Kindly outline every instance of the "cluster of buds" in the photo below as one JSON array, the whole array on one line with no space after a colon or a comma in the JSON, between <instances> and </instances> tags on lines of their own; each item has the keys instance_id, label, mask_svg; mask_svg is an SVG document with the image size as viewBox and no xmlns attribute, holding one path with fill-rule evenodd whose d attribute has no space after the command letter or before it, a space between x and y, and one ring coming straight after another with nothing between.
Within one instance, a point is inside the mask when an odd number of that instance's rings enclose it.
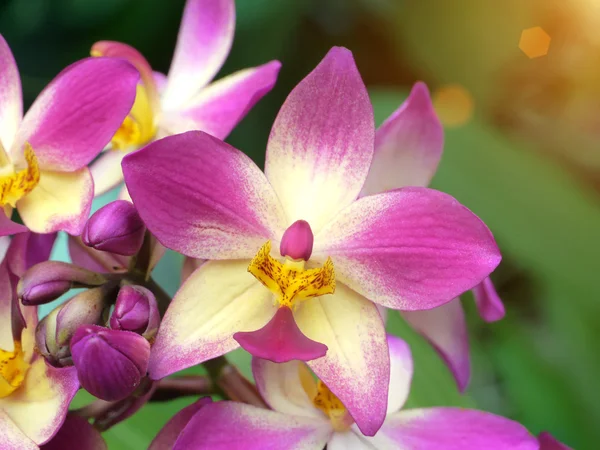
<instances>
[{"instance_id":1,"label":"cluster of buds","mask_svg":"<svg viewBox=\"0 0 600 450\"><path fill-rule=\"evenodd\" d=\"M98 273L94 268L56 261L46 261L33 266L24 275L18 284L17 293L23 305L40 305L54 300L74 289L84 289L51 311L38 325L36 332L36 344L38 351L55 367L75 366L81 386L100 399L107 401L117 401L125 399L139 389L145 389L150 383L144 383L150 355L150 346L160 324L160 316L157 301L152 291L144 286L145 278L136 265L137 255L144 243L146 229L135 208L130 202L119 200L107 205L92 215L85 226L80 242L95 253L107 253L114 257L118 255L131 257L127 271Z\"/></svg>"}]
</instances>

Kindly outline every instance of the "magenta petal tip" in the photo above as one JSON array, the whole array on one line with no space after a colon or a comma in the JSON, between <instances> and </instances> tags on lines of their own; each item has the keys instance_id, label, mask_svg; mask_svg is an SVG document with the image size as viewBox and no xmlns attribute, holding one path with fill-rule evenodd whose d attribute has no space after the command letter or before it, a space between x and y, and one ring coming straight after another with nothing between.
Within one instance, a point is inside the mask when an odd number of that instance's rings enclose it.
<instances>
[{"instance_id":1,"label":"magenta petal tip","mask_svg":"<svg viewBox=\"0 0 600 450\"><path fill-rule=\"evenodd\" d=\"M293 360L309 361L323 357L329 348L325 345L312 340L303 334L296 324L291 309L286 307L280 307L271 320L262 328L256 331L235 333L233 337L243 348L254 356L277 363L287 362Z\"/></svg>"}]
</instances>

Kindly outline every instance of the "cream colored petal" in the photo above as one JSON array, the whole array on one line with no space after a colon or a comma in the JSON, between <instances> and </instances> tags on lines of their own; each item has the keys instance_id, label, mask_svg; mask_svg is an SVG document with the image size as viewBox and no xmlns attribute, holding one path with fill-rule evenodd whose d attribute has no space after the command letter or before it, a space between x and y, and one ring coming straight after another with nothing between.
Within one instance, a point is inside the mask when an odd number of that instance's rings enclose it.
<instances>
[{"instance_id":1,"label":"cream colored petal","mask_svg":"<svg viewBox=\"0 0 600 450\"><path fill-rule=\"evenodd\" d=\"M31 439L37 444L41 445L51 438L62 424L66 415L69 403L79 388L76 371L74 367L58 369L48 365L43 358L37 357L33 362L21 387L11 395L2 399L1 407L16 425Z\"/></svg>"},{"instance_id":2,"label":"cream colored petal","mask_svg":"<svg viewBox=\"0 0 600 450\"><path fill-rule=\"evenodd\" d=\"M302 332L312 339L327 345L328 349L326 356L307 363L315 373L344 404L363 432L373 435L385 420L390 372L390 360L384 325L376 306L371 302L342 284L338 282L335 294L306 300L295 312L295 318Z\"/></svg>"},{"instance_id":3,"label":"cream colored petal","mask_svg":"<svg viewBox=\"0 0 600 450\"><path fill-rule=\"evenodd\" d=\"M42 171L39 184L28 194L17 203L17 208L26 226L32 231L39 233L48 233L58 231L65 231L70 234L79 235L88 217L93 197L94 187L90 172L86 167L75 172L48 172Z\"/></svg>"},{"instance_id":4,"label":"cream colored petal","mask_svg":"<svg viewBox=\"0 0 600 450\"><path fill-rule=\"evenodd\" d=\"M234 261L209 261L196 270L186 281L174 297L162 321L152 352L149 368L149 373L153 379L160 379L172 373L224 354L240 346L233 338L233 334L239 331L252 331L261 328L272 318L276 310L272 294L251 275L247 271L249 260L236 260Z\"/></svg>"}]
</instances>

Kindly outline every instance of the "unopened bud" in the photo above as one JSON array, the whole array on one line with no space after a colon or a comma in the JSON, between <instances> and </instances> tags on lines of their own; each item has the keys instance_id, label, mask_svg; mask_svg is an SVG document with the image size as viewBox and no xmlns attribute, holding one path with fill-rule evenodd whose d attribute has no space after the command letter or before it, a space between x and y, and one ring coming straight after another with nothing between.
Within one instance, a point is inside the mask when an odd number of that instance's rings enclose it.
<instances>
[{"instance_id":1,"label":"unopened bud","mask_svg":"<svg viewBox=\"0 0 600 450\"><path fill-rule=\"evenodd\" d=\"M101 323L104 309L108 306L107 289L102 286L79 293L64 303L58 306L43 319L39 323L36 330L36 343L40 353L53 364L57 366L72 365L70 349L70 342L75 332L81 325Z\"/></svg>"},{"instance_id":2,"label":"unopened bud","mask_svg":"<svg viewBox=\"0 0 600 450\"><path fill-rule=\"evenodd\" d=\"M131 331L142 335L147 339L151 339L156 334L160 321L160 316L157 303L154 294L149 290L141 286L125 285L119 291L115 307L110 319L110 325L112 329Z\"/></svg>"},{"instance_id":3,"label":"unopened bud","mask_svg":"<svg viewBox=\"0 0 600 450\"><path fill-rule=\"evenodd\" d=\"M137 253L142 245L146 228L136 209L132 203L124 200L117 200L104 206L94 213L87 222L82 234L82 241L88 246L103 251L126 256L131 256Z\"/></svg>"},{"instance_id":4,"label":"unopened bud","mask_svg":"<svg viewBox=\"0 0 600 450\"><path fill-rule=\"evenodd\" d=\"M26 272L19 282L17 288L17 293L23 304L29 306L47 303L56 299L73 288L98 286L106 282L106 278L102 275L68 263L56 261L45 261L32 267Z\"/></svg>"},{"instance_id":5,"label":"unopened bud","mask_svg":"<svg viewBox=\"0 0 600 450\"><path fill-rule=\"evenodd\" d=\"M150 345L146 339L135 333L127 331L107 329L99 326L87 325L79 328L75 333L71 342L71 352L74 364L77 369L79 381L88 392L105 401L119 401L131 395L139 386L147 371L150 352Z\"/></svg>"},{"instance_id":6,"label":"unopened bud","mask_svg":"<svg viewBox=\"0 0 600 450\"><path fill-rule=\"evenodd\" d=\"M314 238L310 225L305 220L298 220L291 225L284 233L280 245L280 254L283 256L287 256L295 260L301 260L308 261L312 253Z\"/></svg>"}]
</instances>

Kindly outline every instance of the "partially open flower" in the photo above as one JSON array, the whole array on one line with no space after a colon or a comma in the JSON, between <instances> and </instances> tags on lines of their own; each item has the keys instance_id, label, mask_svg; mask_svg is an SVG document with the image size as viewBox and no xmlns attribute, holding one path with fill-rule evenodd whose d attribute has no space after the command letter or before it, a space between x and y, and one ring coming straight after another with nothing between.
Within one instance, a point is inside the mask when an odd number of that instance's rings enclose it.
<instances>
[{"instance_id":1,"label":"partially open flower","mask_svg":"<svg viewBox=\"0 0 600 450\"><path fill-rule=\"evenodd\" d=\"M99 274L71 264L57 261L47 261L35 265L24 274L17 287L17 293L19 297L24 305L38 305L50 302L56 299L73 288L78 287L86 287L99 286L107 281L105 277Z\"/></svg>"},{"instance_id":2,"label":"partially open flower","mask_svg":"<svg viewBox=\"0 0 600 450\"><path fill-rule=\"evenodd\" d=\"M80 327L76 332L71 342L71 350L73 361L76 366L80 383L90 393L103 400L110 401L122 400L133 393L137 389L146 373L150 354L150 343L140 335L128 331L114 330L92 325Z\"/></svg>"},{"instance_id":3,"label":"partially open flower","mask_svg":"<svg viewBox=\"0 0 600 450\"><path fill-rule=\"evenodd\" d=\"M110 319L110 325L112 329L131 331L140 334L148 339L152 338L157 332L160 321L160 316L157 303L154 294L149 290L141 286L126 285L121 288L119 292L113 313Z\"/></svg>"},{"instance_id":4,"label":"partially open flower","mask_svg":"<svg viewBox=\"0 0 600 450\"><path fill-rule=\"evenodd\" d=\"M146 228L132 203L124 200L117 200L106 205L93 214L86 224L82 234L82 240L88 246L100 250L126 256L131 256L138 252L142 245Z\"/></svg>"}]
</instances>

